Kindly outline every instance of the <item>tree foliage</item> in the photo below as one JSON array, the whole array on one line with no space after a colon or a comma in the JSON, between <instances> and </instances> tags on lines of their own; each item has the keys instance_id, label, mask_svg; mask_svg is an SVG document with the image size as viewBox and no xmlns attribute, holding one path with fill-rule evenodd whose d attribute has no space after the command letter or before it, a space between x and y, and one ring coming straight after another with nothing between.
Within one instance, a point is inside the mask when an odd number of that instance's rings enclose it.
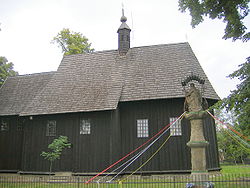
<instances>
[{"instance_id":1,"label":"tree foliage","mask_svg":"<svg viewBox=\"0 0 250 188\"><path fill-rule=\"evenodd\" d=\"M203 18L207 16L212 19L218 18L223 20L226 24L225 33L223 37L225 39L231 38L234 40L240 39L246 41L250 39L250 32L248 32L246 27L243 22L244 18L249 14L249 5L250 0L179 0L179 8L183 13L188 9L192 18L191 25L194 27L201 23L205 19Z\"/></svg>"},{"instance_id":2,"label":"tree foliage","mask_svg":"<svg viewBox=\"0 0 250 188\"><path fill-rule=\"evenodd\" d=\"M231 91L231 93L228 97L223 99L217 103L213 107L214 109L219 110L219 117L227 122L230 120L230 118L225 119L226 113L233 114L234 118L231 118L231 123L234 125L234 129L241 133L245 137L250 138L250 115L249 117L250 111L250 99L249 101L250 93L250 57L248 57L246 62L240 66L240 68L233 73L228 76L231 78L238 78L241 82L237 86L235 90ZM250 157L250 153L241 147L229 136L225 130L217 130L218 145L220 150L224 155L227 160L239 161L243 161L246 157ZM227 110L224 114L223 110Z\"/></svg>"},{"instance_id":3,"label":"tree foliage","mask_svg":"<svg viewBox=\"0 0 250 188\"><path fill-rule=\"evenodd\" d=\"M57 43L62 49L62 53L63 51L64 55L78 54L83 53L89 53L94 51L93 47L92 49L91 47L91 43L88 43L88 39L80 33L71 31L68 29L64 29L58 33L57 36L53 38L52 43Z\"/></svg>"},{"instance_id":4,"label":"tree foliage","mask_svg":"<svg viewBox=\"0 0 250 188\"><path fill-rule=\"evenodd\" d=\"M60 157L62 153L63 149L72 147L68 140L68 137L66 136L59 136L59 138L54 139L52 143L48 145L48 149L51 151L45 152L43 151L41 154L46 160L50 161L50 173L52 169L52 165L54 161L60 159Z\"/></svg>"},{"instance_id":5,"label":"tree foliage","mask_svg":"<svg viewBox=\"0 0 250 188\"><path fill-rule=\"evenodd\" d=\"M236 163L239 162L244 163L244 160L248 157L250 157L249 148L248 150L246 146L239 141L228 127L223 125L217 125L217 130L216 128L217 134L217 138L220 157L220 160L233 161ZM234 110L229 112L224 109L219 109L221 110L216 110L216 114L222 122L229 122L233 128L234 129L239 132L242 132L240 126L237 121ZM245 138L240 137L242 140L246 142Z\"/></svg>"},{"instance_id":6,"label":"tree foliage","mask_svg":"<svg viewBox=\"0 0 250 188\"><path fill-rule=\"evenodd\" d=\"M244 64L240 65L240 68L233 73L228 76L231 78L237 78L241 81L240 84L238 84L236 89L232 91L230 95L222 101L222 107L225 107L228 111L233 109L235 113L241 130L243 131L245 135L250 135L250 116L249 118L250 112L250 57L248 57L246 62Z\"/></svg>"},{"instance_id":7,"label":"tree foliage","mask_svg":"<svg viewBox=\"0 0 250 188\"><path fill-rule=\"evenodd\" d=\"M13 76L18 75L18 72L17 72L13 70L13 65L14 67L13 63L9 62L8 62L7 58L6 58L2 56L0 56L0 87L1 87L5 80L8 76Z\"/></svg>"},{"instance_id":8,"label":"tree foliage","mask_svg":"<svg viewBox=\"0 0 250 188\"><path fill-rule=\"evenodd\" d=\"M239 144L236 140L231 137L228 132L230 130L226 130L226 128L218 130L217 131L217 136L219 152L223 157L223 160L229 161L233 161L236 163L244 163L244 160L250 156L249 150L246 149L246 147L242 147L242 145L239 145ZM237 129L237 125L233 127Z\"/></svg>"}]
</instances>

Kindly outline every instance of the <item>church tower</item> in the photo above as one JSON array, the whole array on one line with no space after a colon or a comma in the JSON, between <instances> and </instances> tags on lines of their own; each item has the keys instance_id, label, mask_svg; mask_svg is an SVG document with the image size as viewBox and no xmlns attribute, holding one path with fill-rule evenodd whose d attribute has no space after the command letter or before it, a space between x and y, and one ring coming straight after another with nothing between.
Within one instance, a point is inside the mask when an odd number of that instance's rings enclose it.
<instances>
[{"instance_id":1,"label":"church tower","mask_svg":"<svg viewBox=\"0 0 250 188\"><path fill-rule=\"evenodd\" d=\"M122 9L122 16L120 20L122 23L119 28L117 32L118 34L118 50L120 55L126 55L126 54L128 51L130 47L130 34L131 30L127 24L126 23L127 19L124 15L124 9Z\"/></svg>"}]
</instances>

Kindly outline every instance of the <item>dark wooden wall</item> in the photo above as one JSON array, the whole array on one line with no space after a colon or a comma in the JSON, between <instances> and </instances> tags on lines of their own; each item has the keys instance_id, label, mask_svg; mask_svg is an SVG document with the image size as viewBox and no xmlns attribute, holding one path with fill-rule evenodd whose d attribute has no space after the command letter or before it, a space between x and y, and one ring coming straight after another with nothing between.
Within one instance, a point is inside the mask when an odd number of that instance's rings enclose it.
<instances>
[{"instance_id":1,"label":"dark wooden wall","mask_svg":"<svg viewBox=\"0 0 250 188\"><path fill-rule=\"evenodd\" d=\"M126 154L133 149L139 146L165 126L169 124L169 117L179 117L183 112L183 107L184 99L165 99L163 100L156 100L132 102L125 102L120 104L122 139L122 155ZM182 119L182 136L172 136L160 151L147 165L143 167L141 171L163 171L184 172L191 169L190 154L190 148L185 145L189 141L190 135L190 126L188 120ZM211 143L207 149L207 167L210 169L219 167L217 148L217 143L214 123L211 118L206 118L204 126L205 138ZM138 160L127 170L131 171L134 170L150 157L170 134L169 132L162 138ZM149 119L149 138L137 138L136 121L138 119Z\"/></svg>"},{"instance_id":2,"label":"dark wooden wall","mask_svg":"<svg viewBox=\"0 0 250 188\"><path fill-rule=\"evenodd\" d=\"M114 144L114 141L111 136L111 111L102 111L104 112L79 113L55 115L37 116L33 116L33 120L29 120L24 129L24 146L22 164L22 169L25 171L49 171L49 162L43 159L40 155L42 151L48 151L47 146L56 138L61 135L67 136L72 144L72 148L64 150L60 159L53 164L53 171L62 171L85 172L94 172L104 168L110 163L111 159L110 151ZM90 119L91 123L91 135L86 135L80 134L80 118ZM56 136L46 136L46 126L48 120L56 120L56 125L57 131Z\"/></svg>"},{"instance_id":3,"label":"dark wooden wall","mask_svg":"<svg viewBox=\"0 0 250 188\"><path fill-rule=\"evenodd\" d=\"M7 132L0 132L0 169L9 170L36 171L40 171L44 172L49 171L49 162L39 155L43 151L48 151L47 146L56 138L61 135L67 136L72 144L72 148L64 150L60 159L53 164L53 171L92 172L100 172L114 162L134 149L139 146L165 126L169 124L169 117L179 117L183 111L183 107L184 99L163 99L161 100L151 100L145 101L123 102L119 103L118 108L112 111L90 112L53 115L33 116L32 120L28 117L7 117L10 122L10 130ZM141 171L156 172L164 171L173 172L183 172L190 171L191 167L190 160L190 149L185 145L189 141L190 133L190 126L188 120L182 119L182 136L172 136L160 151ZM211 118L204 119L204 127L205 137L210 143L207 150L207 165L209 169L219 168L217 145L214 123ZM125 172L132 171L138 167L152 155L158 147L162 144L169 134L169 132L163 137ZM137 138L136 119L149 119L149 138ZM91 123L91 135L80 135L80 118L90 119ZM56 136L46 136L46 128L48 120L56 120L56 125L57 129ZM20 122L24 123L23 131L17 132L17 126Z\"/></svg>"},{"instance_id":4,"label":"dark wooden wall","mask_svg":"<svg viewBox=\"0 0 250 188\"><path fill-rule=\"evenodd\" d=\"M16 171L21 169L21 161L22 145L22 141L23 135L22 126L23 122L18 120L18 116L8 116L4 117L0 117L0 124L3 119L7 123L9 127L7 131L0 131L0 171L12 170Z\"/></svg>"},{"instance_id":5,"label":"dark wooden wall","mask_svg":"<svg viewBox=\"0 0 250 188\"><path fill-rule=\"evenodd\" d=\"M207 162L207 168L213 170L218 170L219 166L220 168L219 160L218 147L217 143L216 130L215 126L214 121L211 117L207 117L204 121L203 123L204 133L205 139L209 141L209 144L206 150Z\"/></svg>"}]
</instances>

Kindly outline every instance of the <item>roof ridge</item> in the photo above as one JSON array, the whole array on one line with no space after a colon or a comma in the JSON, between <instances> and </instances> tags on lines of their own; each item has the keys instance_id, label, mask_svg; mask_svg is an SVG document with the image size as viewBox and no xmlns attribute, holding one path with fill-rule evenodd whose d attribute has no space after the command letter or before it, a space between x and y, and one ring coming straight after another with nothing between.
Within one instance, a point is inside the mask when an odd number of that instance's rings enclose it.
<instances>
[{"instance_id":1,"label":"roof ridge","mask_svg":"<svg viewBox=\"0 0 250 188\"><path fill-rule=\"evenodd\" d=\"M175 43L161 44L149 45L143 46L133 47L130 49L137 48L151 47L165 46L179 45L182 44L188 44L190 46L188 42L178 42L180 43Z\"/></svg>"},{"instance_id":2,"label":"roof ridge","mask_svg":"<svg viewBox=\"0 0 250 188\"><path fill-rule=\"evenodd\" d=\"M46 72L34 73L29 73L25 74L12 76L8 76L8 78L24 77L27 76L39 75L44 74L51 74L56 72L58 71L50 71Z\"/></svg>"},{"instance_id":3,"label":"roof ridge","mask_svg":"<svg viewBox=\"0 0 250 188\"><path fill-rule=\"evenodd\" d=\"M129 49L134 49L141 48L150 47L165 46L177 45L184 44L188 44L190 46L188 42L179 42L175 43L161 44L146 45L144 46L138 46L132 47ZM111 49L109 50L101 50L88 53L84 53L74 54L64 56L63 59L64 57L77 56L85 55L94 54L100 53L113 52L118 51L118 49Z\"/></svg>"}]
</instances>

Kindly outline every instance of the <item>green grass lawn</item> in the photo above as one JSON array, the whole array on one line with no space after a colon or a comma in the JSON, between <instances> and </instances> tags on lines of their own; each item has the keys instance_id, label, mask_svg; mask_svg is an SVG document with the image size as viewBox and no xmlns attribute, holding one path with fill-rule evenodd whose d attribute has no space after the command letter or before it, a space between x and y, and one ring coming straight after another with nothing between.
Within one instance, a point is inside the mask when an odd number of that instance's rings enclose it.
<instances>
[{"instance_id":1,"label":"green grass lawn","mask_svg":"<svg viewBox=\"0 0 250 188\"><path fill-rule=\"evenodd\" d=\"M242 173L240 174L250 173L250 165L221 165L222 170L221 171L222 174L235 174Z\"/></svg>"},{"instance_id":2,"label":"green grass lawn","mask_svg":"<svg viewBox=\"0 0 250 188\"><path fill-rule=\"evenodd\" d=\"M26 176L16 176L22 179L21 181L13 183L7 182L9 183L0 183L0 188L117 188L135 188L133 187L140 188L161 188L170 187L168 188L177 187L185 187L187 182L192 182L192 180L185 179L191 176L183 177L181 176L163 176L160 178L149 177L148 179L142 179L139 177L133 177L129 180L125 180L122 184L115 182L114 184L104 183L99 184L93 183L87 184L89 185L83 184L84 180L82 178L82 183L78 184L76 180L75 183L58 183L48 180L40 182L36 182L33 178L30 179ZM250 165L221 165L222 171L221 169L221 174L211 174L208 181L213 182L216 188L221 188L228 187L233 188L250 187L250 181L244 182L237 181L245 179L250 180ZM25 181L27 177L28 179L27 184ZM38 178L35 175L34 178ZM236 182L230 182L236 180ZM173 182L179 182L174 184Z\"/></svg>"}]
</instances>

